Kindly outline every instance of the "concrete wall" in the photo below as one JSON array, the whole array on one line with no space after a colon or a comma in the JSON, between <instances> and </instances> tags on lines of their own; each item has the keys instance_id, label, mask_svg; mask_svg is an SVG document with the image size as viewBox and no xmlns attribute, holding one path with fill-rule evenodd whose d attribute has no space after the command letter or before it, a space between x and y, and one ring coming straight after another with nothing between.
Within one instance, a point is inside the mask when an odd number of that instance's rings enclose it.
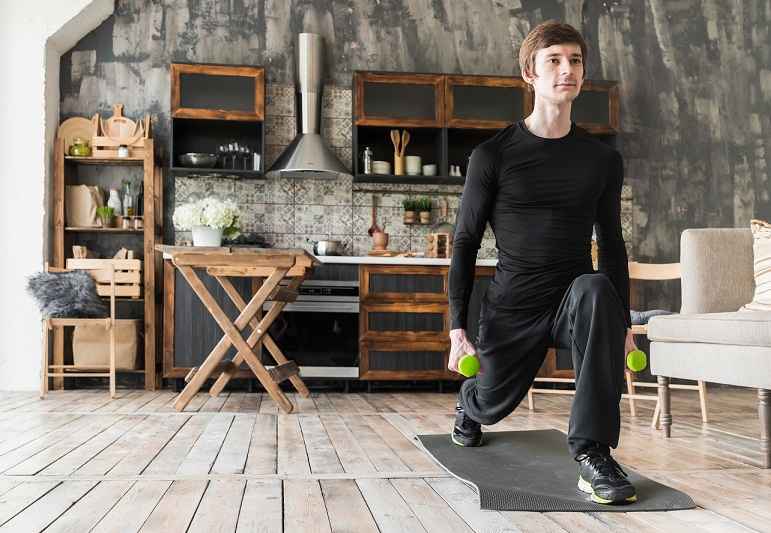
<instances>
[{"instance_id":1,"label":"concrete wall","mask_svg":"<svg viewBox=\"0 0 771 533\"><path fill-rule=\"evenodd\" d=\"M637 260L669 261L678 259L679 234L685 227L746 226L752 217L771 218L771 183L767 161L771 143L771 44L769 37L771 4L763 0L728 3L717 0L648 1L626 0L588 1L571 0L531 1L390 0L306 1L245 0L240 2L174 0L165 2L119 1L114 15L65 57L62 75L62 107L64 115L108 111L113 101L124 101L128 113L154 113L157 138L163 139L168 129L168 63L176 61L265 65L269 85L283 86L293 83L293 40L299 31L315 31L325 36L327 83L343 88L349 87L354 69L450 72L473 74L519 74L517 51L530 27L547 18L561 19L579 28L589 43L588 77L621 82L621 129L618 143L625 158L627 181L633 191L635 208L632 249Z\"/></svg>"}]
</instances>

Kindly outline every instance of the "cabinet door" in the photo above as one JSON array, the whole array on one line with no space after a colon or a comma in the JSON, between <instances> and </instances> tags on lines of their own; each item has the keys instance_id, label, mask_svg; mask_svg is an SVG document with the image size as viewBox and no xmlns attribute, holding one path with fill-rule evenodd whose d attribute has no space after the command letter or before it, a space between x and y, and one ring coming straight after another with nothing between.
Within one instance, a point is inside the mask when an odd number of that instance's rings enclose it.
<instances>
[{"instance_id":1,"label":"cabinet door","mask_svg":"<svg viewBox=\"0 0 771 533\"><path fill-rule=\"evenodd\" d=\"M171 63L171 113L173 118L195 118L258 121L264 120L264 69L260 67L190 64Z\"/></svg>"},{"instance_id":2,"label":"cabinet door","mask_svg":"<svg viewBox=\"0 0 771 533\"><path fill-rule=\"evenodd\" d=\"M447 328L448 320L448 304L430 303L377 303L361 305L360 320L360 340L382 340L389 339L393 341L434 340L448 338L449 332Z\"/></svg>"},{"instance_id":3,"label":"cabinet door","mask_svg":"<svg viewBox=\"0 0 771 533\"><path fill-rule=\"evenodd\" d=\"M619 103L618 86L616 82L586 80L583 85L579 95L572 104L572 119L579 126L594 134L616 134L619 130Z\"/></svg>"},{"instance_id":4,"label":"cabinet door","mask_svg":"<svg viewBox=\"0 0 771 533\"><path fill-rule=\"evenodd\" d=\"M440 266L397 266L375 265L362 265L360 273L360 298L362 302L434 302L447 302L447 275L448 267Z\"/></svg>"},{"instance_id":5,"label":"cabinet door","mask_svg":"<svg viewBox=\"0 0 771 533\"><path fill-rule=\"evenodd\" d=\"M532 107L532 96L523 80L511 77L473 76L447 75L445 88L446 127L454 128L500 129L524 117L526 111Z\"/></svg>"},{"instance_id":6,"label":"cabinet door","mask_svg":"<svg viewBox=\"0 0 771 533\"><path fill-rule=\"evenodd\" d=\"M410 127L442 127L444 106L443 75L425 74L378 73L356 71L354 75L354 101L355 125Z\"/></svg>"},{"instance_id":7,"label":"cabinet door","mask_svg":"<svg viewBox=\"0 0 771 533\"><path fill-rule=\"evenodd\" d=\"M221 329L179 271L175 269L173 273L174 277L173 299L173 324L170 333L171 338L164 340L172 343L173 357L171 368L164 368L164 377L183 377L189 369L200 365L224 335ZM195 269L203 283L226 314L233 320L239 313L220 284L203 270ZM250 300L252 292L252 278L230 278L234 286L246 301ZM231 346L223 360L231 360L236 353L236 349Z\"/></svg>"},{"instance_id":8,"label":"cabinet door","mask_svg":"<svg viewBox=\"0 0 771 533\"><path fill-rule=\"evenodd\" d=\"M442 341L418 341L406 343L401 343L378 341L362 342L360 346L360 366L359 373L360 379L369 380L417 380L440 379L460 379L460 376L447 370L447 360L449 352L449 343Z\"/></svg>"}]
</instances>

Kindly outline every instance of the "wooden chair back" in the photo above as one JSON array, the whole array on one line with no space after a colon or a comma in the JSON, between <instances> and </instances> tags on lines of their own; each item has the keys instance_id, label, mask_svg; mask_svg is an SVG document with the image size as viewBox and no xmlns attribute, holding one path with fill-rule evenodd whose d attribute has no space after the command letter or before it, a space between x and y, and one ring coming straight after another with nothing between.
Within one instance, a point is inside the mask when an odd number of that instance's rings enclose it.
<instances>
[{"instance_id":1,"label":"wooden chair back","mask_svg":"<svg viewBox=\"0 0 771 533\"><path fill-rule=\"evenodd\" d=\"M628 265L630 279L641 280L672 280L681 278L681 272L680 263L653 264L634 262L629 262Z\"/></svg>"}]
</instances>

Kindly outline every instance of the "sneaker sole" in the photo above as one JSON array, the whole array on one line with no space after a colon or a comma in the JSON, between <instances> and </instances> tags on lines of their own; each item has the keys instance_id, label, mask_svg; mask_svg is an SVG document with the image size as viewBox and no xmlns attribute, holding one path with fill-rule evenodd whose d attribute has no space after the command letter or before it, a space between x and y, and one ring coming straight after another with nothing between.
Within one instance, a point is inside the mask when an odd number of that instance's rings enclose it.
<instances>
[{"instance_id":1,"label":"sneaker sole","mask_svg":"<svg viewBox=\"0 0 771 533\"><path fill-rule=\"evenodd\" d=\"M454 444L463 447L477 447L482 445L482 439L480 436L480 439L478 443L474 444L465 444L456 439L454 433L451 433L451 439Z\"/></svg>"},{"instance_id":2,"label":"sneaker sole","mask_svg":"<svg viewBox=\"0 0 771 533\"><path fill-rule=\"evenodd\" d=\"M578 489L585 493L591 494L590 499L594 502L600 504L629 503L637 502L637 494L634 495L621 500L611 500L600 497L594 491L590 483L589 483L579 476L578 485Z\"/></svg>"}]
</instances>

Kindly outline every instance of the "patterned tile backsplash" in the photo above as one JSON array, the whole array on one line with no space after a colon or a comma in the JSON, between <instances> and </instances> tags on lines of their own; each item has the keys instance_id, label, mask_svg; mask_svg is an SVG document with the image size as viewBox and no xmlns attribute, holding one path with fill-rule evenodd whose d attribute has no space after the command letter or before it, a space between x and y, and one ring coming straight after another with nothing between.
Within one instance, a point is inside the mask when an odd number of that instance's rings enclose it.
<instances>
[{"instance_id":1,"label":"patterned tile backsplash","mask_svg":"<svg viewBox=\"0 0 771 533\"><path fill-rule=\"evenodd\" d=\"M419 252L426 250L426 235L430 226L441 219L442 198L448 202L448 221L454 224L463 186L353 184L351 175L342 174L333 180L282 178L270 172L264 180L176 177L174 205L180 205L190 200L210 196L235 200L242 209L241 231L257 234L273 247L299 247L311 250L313 240L330 239L343 241L346 255L366 255L373 245L367 230L372 222L372 206L375 202L377 224L390 234L388 249ZM266 109L265 132L267 144L264 151L266 169L270 166L294 137L295 128L294 105L294 90L293 86L267 85L266 90ZM325 86L322 108L322 134L341 161L350 169L352 160L351 121L351 89ZM433 199L431 224L403 224L402 201L427 195ZM622 194L622 226L628 247L632 240L632 191L626 185ZM494 237L488 225L478 254L479 258L497 258ZM178 245L191 240L190 232L175 229L175 240Z\"/></svg>"}]
</instances>

